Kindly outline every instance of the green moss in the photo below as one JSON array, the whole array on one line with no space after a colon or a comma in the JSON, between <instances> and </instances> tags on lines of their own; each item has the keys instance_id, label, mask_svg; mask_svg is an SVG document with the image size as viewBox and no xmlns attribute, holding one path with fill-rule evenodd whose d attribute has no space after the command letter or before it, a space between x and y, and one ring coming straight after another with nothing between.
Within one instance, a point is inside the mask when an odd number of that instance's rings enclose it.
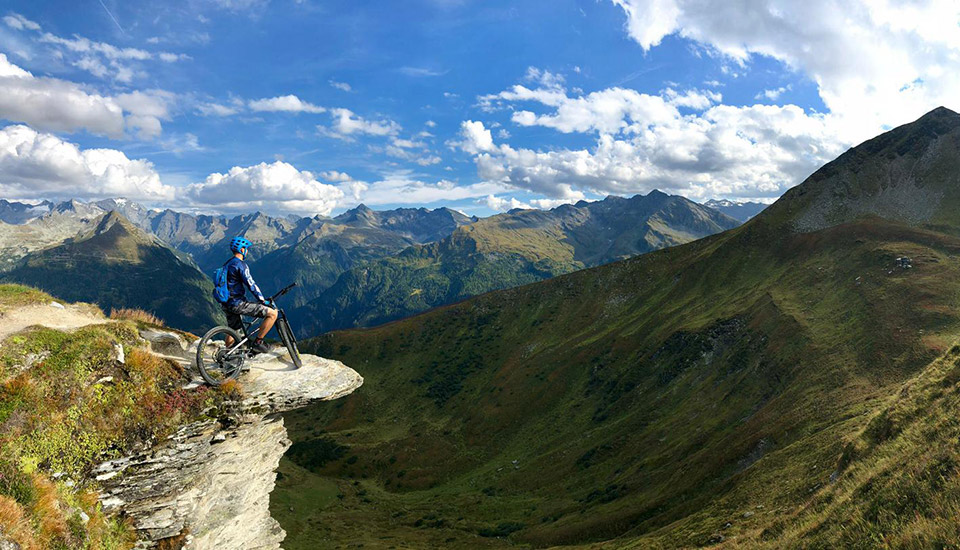
<instances>
[{"instance_id":1,"label":"green moss","mask_svg":"<svg viewBox=\"0 0 960 550\"><path fill-rule=\"evenodd\" d=\"M110 435L101 433L93 425L85 425L82 421L79 409L71 406L65 420L39 429L22 438L19 444L24 460L41 466L45 471L62 472L78 475L83 473L85 468L97 461L111 458L107 451L113 447L114 440Z\"/></svg>"},{"instance_id":2,"label":"green moss","mask_svg":"<svg viewBox=\"0 0 960 550\"><path fill-rule=\"evenodd\" d=\"M49 302L54 300L49 294L28 286L16 284L0 284L0 311L14 307Z\"/></svg>"}]
</instances>

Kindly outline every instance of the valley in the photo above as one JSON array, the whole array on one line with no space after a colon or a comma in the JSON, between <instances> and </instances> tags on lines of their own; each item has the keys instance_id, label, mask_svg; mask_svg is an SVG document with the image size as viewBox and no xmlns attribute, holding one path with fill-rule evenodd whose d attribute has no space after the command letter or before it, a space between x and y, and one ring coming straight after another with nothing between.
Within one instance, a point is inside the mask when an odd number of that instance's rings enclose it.
<instances>
[{"instance_id":1,"label":"valley","mask_svg":"<svg viewBox=\"0 0 960 550\"><path fill-rule=\"evenodd\" d=\"M960 427L948 418L959 396L956 373L960 334L957 306L960 243L953 206L960 193L951 175L960 171L960 115L940 108L917 121L862 144L829 163L750 222L732 231L607 265L483 296L371 329L334 332L303 344L309 350L355 364L366 376L365 389L332 407L316 407L288 414L294 445L283 468L297 483L338 490L338 501L310 514L316 523L297 523L303 516L273 507L281 524L291 526L291 545L318 536L381 545L384 539L427 545L448 539L455 546L508 541L536 546L685 547L731 542L743 547L855 547L882 540L915 547L955 539L956 439ZM293 487L280 482L275 498L282 503ZM910 270L896 265L902 255L914 259Z\"/></svg>"}]
</instances>

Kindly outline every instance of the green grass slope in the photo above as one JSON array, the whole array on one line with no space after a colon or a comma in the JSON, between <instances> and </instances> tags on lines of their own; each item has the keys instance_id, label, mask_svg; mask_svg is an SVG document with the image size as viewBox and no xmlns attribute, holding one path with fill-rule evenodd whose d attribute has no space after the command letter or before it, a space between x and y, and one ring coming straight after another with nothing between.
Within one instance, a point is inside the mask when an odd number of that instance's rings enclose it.
<instances>
[{"instance_id":1,"label":"green grass slope","mask_svg":"<svg viewBox=\"0 0 960 550\"><path fill-rule=\"evenodd\" d=\"M220 322L222 313L212 297L212 284L193 266L180 259L174 251L158 242L114 211L103 216L95 228L87 235L52 248L30 254L18 266L2 276L5 281L35 286L63 300L95 303L106 311L122 308L137 308L153 313L171 327L201 333Z\"/></svg>"},{"instance_id":2,"label":"green grass slope","mask_svg":"<svg viewBox=\"0 0 960 550\"><path fill-rule=\"evenodd\" d=\"M532 285L494 293L372 329L333 333L306 343L303 347L349 363L365 374L365 388L341 402L310 408L287 417L293 441L288 466L302 481L338 494L310 511L273 508L282 525L300 524L289 540L292 549L314 537L364 543L367 547L497 544L667 548L721 544L733 547L945 547L957 541L959 423L953 413L960 398L959 349L960 240L947 215L956 180L944 167L960 164L960 115L937 110L920 121L892 131L843 155L745 226L712 237ZM923 216L880 216L892 201L876 195L919 181L934 198ZM875 189L849 175L872 173L901 174ZM281 482L275 495L279 503L295 489ZM910 270L895 266L900 255L914 259Z\"/></svg>"},{"instance_id":3,"label":"green grass slope","mask_svg":"<svg viewBox=\"0 0 960 550\"><path fill-rule=\"evenodd\" d=\"M396 255L361 264L342 274L332 286L315 299L290 314L302 335L311 335L330 330L378 324L487 292L521 285L662 248L684 243L735 227L738 221L683 198L655 191L645 196L638 195L628 199L612 196L602 201L562 206L549 211L521 210L490 217L456 229L450 236L429 245L411 247Z\"/></svg>"}]
</instances>

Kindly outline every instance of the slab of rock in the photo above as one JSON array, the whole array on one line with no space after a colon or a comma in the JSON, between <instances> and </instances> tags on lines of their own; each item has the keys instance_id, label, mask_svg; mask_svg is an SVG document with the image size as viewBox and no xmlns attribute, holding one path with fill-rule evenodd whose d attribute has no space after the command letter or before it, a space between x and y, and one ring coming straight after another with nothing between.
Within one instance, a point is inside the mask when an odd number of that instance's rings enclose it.
<instances>
[{"instance_id":1,"label":"slab of rock","mask_svg":"<svg viewBox=\"0 0 960 550\"><path fill-rule=\"evenodd\" d=\"M296 370L283 348L283 355L277 349L273 353L259 355L245 361L245 368L250 369L239 378L245 397L243 405L246 410L261 408L268 411L284 411L300 408L318 400L330 400L339 398L349 394L362 384L362 379L357 373L340 362L311 355L302 355L302 368Z\"/></svg>"},{"instance_id":2,"label":"slab of rock","mask_svg":"<svg viewBox=\"0 0 960 550\"><path fill-rule=\"evenodd\" d=\"M339 362L310 355L302 355L303 366L298 370L278 353L259 356L246 362L250 370L240 376L244 397L237 407L236 424L226 428L214 420L196 422L183 427L166 441L142 453L101 464L93 473L102 486L101 501L107 512L120 513L132 519L140 539L136 548L156 548L161 542L188 549L278 549L286 534L269 513L269 496L274 487L279 460L290 446L281 412L344 396L358 388L363 381L359 374Z\"/></svg>"},{"instance_id":3,"label":"slab of rock","mask_svg":"<svg viewBox=\"0 0 960 550\"><path fill-rule=\"evenodd\" d=\"M190 355L188 348L188 344L185 338L176 332L159 329L143 329L139 331L140 336L149 343L150 348L154 353L175 358L189 359Z\"/></svg>"}]
</instances>

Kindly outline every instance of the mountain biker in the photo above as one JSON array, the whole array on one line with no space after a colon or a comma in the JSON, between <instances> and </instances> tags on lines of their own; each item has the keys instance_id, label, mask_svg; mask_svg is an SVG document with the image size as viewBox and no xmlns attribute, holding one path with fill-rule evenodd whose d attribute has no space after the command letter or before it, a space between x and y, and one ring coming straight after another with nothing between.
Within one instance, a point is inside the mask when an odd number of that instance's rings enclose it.
<instances>
[{"instance_id":1,"label":"mountain biker","mask_svg":"<svg viewBox=\"0 0 960 550\"><path fill-rule=\"evenodd\" d=\"M253 278L249 268L244 259L253 243L243 237L237 236L230 240L230 248L234 255L225 265L227 286L229 293L229 300L221 307L226 314L229 328L239 331L243 328L242 315L264 318L256 338L251 345L252 350L258 353L265 353L270 350L263 344L263 339L277 320L278 315L276 307L265 298ZM258 302L247 301L246 296L247 289L251 292ZM233 338L226 336L225 341L227 347L233 346Z\"/></svg>"}]
</instances>

